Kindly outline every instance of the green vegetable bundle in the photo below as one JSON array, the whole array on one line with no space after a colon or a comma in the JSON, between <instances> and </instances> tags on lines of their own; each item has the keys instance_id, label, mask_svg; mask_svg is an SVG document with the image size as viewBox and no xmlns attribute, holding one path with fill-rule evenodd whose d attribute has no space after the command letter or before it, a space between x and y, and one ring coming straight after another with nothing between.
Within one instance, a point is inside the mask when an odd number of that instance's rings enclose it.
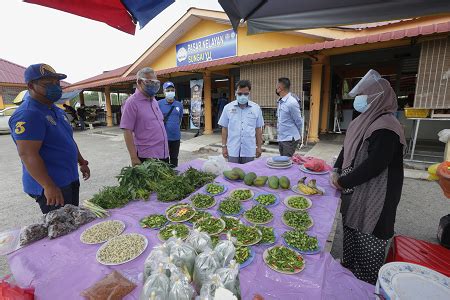
<instances>
[{"instance_id":1,"label":"green vegetable bundle","mask_svg":"<svg viewBox=\"0 0 450 300\"><path fill-rule=\"evenodd\" d=\"M88 201L104 209L112 209L122 207L129 203L133 199L131 193L126 188L119 186L109 186L105 187L97 193L93 195L92 200Z\"/></svg>"}]
</instances>

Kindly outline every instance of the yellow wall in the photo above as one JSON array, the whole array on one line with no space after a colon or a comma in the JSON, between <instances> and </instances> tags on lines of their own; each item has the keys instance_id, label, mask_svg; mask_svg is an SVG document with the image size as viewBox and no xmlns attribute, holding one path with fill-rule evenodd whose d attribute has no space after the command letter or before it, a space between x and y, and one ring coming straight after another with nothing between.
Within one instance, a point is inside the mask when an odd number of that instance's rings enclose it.
<instances>
[{"instance_id":1,"label":"yellow wall","mask_svg":"<svg viewBox=\"0 0 450 300\"><path fill-rule=\"evenodd\" d=\"M249 54L262 52L285 48L323 41L320 39L309 38L303 36L278 33L270 33L248 36L246 33L247 28L241 26L238 31L238 56ZM230 25L216 23L216 22L206 20L202 20L181 38L153 63L152 66L156 71L176 67L176 44L185 42L226 30L231 29Z\"/></svg>"}]
</instances>

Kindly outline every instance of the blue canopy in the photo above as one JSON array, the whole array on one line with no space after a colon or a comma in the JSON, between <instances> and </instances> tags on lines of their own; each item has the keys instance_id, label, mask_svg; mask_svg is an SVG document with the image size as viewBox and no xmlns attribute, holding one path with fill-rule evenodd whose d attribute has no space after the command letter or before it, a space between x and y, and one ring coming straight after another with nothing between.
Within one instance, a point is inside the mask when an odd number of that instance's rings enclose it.
<instances>
[{"instance_id":1,"label":"blue canopy","mask_svg":"<svg viewBox=\"0 0 450 300\"><path fill-rule=\"evenodd\" d=\"M121 1L128 11L131 13L134 20L138 22L141 29L166 8L175 2L175 0L148 0L144 1L140 0L121 0Z\"/></svg>"}]
</instances>

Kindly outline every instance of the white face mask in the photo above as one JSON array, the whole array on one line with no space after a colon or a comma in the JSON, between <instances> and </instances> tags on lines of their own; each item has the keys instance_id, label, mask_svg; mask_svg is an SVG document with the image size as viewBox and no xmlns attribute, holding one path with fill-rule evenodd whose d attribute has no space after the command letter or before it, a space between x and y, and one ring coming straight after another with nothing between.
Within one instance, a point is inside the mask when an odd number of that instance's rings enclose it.
<instances>
[{"instance_id":1,"label":"white face mask","mask_svg":"<svg viewBox=\"0 0 450 300\"><path fill-rule=\"evenodd\" d=\"M353 104L354 109L359 112L361 113L366 112L370 105L367 102L368 96L366 95L359 95L355 97Z\"/></svg>"},{"instance_id":2,"label":"white face mask","mask_svg":"<svg viewBox=\"0 0 450 300\"><path fill-rule=\"evenodd\" d=\"M169 92L165 92L165 95L167 99L174 99L175 95L175 92L173 91L167 91Z\"/></svg>"}]
</instances>

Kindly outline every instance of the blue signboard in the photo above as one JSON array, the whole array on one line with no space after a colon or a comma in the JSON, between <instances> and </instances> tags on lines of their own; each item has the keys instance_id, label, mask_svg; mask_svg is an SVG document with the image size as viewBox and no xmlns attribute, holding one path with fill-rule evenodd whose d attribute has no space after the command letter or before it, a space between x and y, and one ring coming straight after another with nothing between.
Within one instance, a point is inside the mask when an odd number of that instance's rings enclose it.
<instances>
[{"instance_id":1,"label":"blue signboard","mask_svg":"<svg viewBox=\"0 0 450 300\"><path fill-rule=\"evenodd\" d=\"M232 30L228 30L217 33L204 37L176 45L176 49L177 53L176 58L177 62L177 66L183 66L195 64L225 58L232 57L237 55L237 34Z\"/></svg>"}]
</instances>

